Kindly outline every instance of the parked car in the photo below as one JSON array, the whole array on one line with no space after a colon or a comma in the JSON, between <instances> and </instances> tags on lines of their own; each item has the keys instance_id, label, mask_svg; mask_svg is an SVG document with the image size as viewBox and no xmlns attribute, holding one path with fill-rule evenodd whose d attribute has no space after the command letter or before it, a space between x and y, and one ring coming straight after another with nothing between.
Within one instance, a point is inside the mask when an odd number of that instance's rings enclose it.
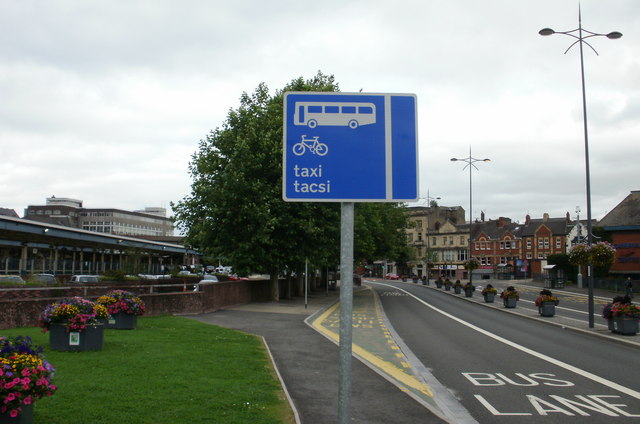
<instances>
[{"instance_id":1,"label":"parked car","mask_svg":"<svg viewBox=\"0 0 640 424\"><path fill-rule=\"evenodd\" d=\"M198 283L194 285L194 286L193 292L200 291L200 288L201 290L200 284L209 282L219 282L219 280L216 275L205 274L202 279Z\"/></svg>"},{"instance_id":2,"label":"parked car","mask_svg":"<svg viewBox=\"0 0 640 424\"><path fill-rule=\"evenodd\" d=\"M40 283L40 284L49 285L53 285L57 284L57 280L53 274L34 274L29 277L29 282Z\"/></svg>"},{"instance_id":3,"label":"parked car","mask_svg":"<svg viewBox=\"0 0 640 424\"><path fill-rule=\"evenodd\" d=\"M73 275L69 281L68 280L68 284L72 284L91 283L95 283L99 282L99 277L96 275Z\"/></svg>"},{"instance_id":4,"label":"parked car","mask_svg":"<svg viewBox=\"0 0 640 424\"><path fill-rule=\"evenodd\" d=\"M398 280L401 278L396 274L388 273L387 275L386 273L385 279L392 280Z\"/></svg>"},{"instance_id":5,"label":"parked car","mask_svg":"<svg viewBox=\"0 0 640 424\"><path fill-rule=\"evenodd\" d=\"M9 283L20 284L24 284L25 282L20 276L14 275L0 275L0 283Z\"/></svg>"}]
</instances>

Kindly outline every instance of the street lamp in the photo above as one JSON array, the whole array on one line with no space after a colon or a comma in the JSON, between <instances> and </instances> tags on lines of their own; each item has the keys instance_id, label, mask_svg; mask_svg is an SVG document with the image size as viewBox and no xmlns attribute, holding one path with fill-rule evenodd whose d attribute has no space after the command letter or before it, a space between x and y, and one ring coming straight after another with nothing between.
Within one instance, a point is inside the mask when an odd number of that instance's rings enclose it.
<instances>
[{"instance_id":1,"label":"street lamp","mask_svg":"<svg viewBox=\"0 0 640 424\"><path fill-rule=\"evenodd\" d=\"M467 260L470 261L471 259L472 245L472 226L473 222L472 205L472 168L479 170L475 164L477 162L490 162L491 160L487 158L483 159L479 159L472 157L471 152L471 146L469 152L469 156L465 158L453 158L449 159L453 162L458 161L466 162L464 163L468 164L464 166L463 169L469 168L469 213L470 219L468 249L469 247L469 254ZM469 283L472 284L472 274L473 270L469 269Z\"/></svg>"},{"instance_id":2,"label":"street lamp","mask_svg":"<svg viewBox=\"0 0 640 424\"><path fill-rule=\"evenodd\" d=\"M579 7L579 24L578 28L570 31L555 31L549 28L545 28L539 31L539 35L546 36L556 34L566 35L576 39L564 52L565 55L574 45L579 44L581 75L584 136L585 156L587 212L587 243L590 248L592 244L592 226L591 203L590 172L589 152L588 143L588 133L586 99L584 68L583 51L583 43L588 46L598 55L597 50L586 41L587 38L602 36L612 39L618 39L622 37L621 33L616 31L606 34L596 33L583 29L581 25L581 12ZM592 265L590 262L587 266L589 328L594 328L594 287L592 271Z\"/></svg>"}]
</instances>

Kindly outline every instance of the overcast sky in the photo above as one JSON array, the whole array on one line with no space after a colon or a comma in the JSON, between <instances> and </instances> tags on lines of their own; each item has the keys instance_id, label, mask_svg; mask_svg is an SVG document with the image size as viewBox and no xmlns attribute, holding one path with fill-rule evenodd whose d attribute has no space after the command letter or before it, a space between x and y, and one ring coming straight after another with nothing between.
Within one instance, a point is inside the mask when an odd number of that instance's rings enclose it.
<instances>
[{"instance_id":1,"label":"overcast sky","mask_svg":"<svg viewBox=\"0 0 640 424\"><path fill-rule=\"evenodd\" d=\"M15 209L21 217L25 206L43 204L50 195L83 199L85 207L110 207L131 210L152 206L166 206L190 194L188 163L199 142L211 130L222 125L230 108L237 108L242 91L251 92L263 81L274 92L296 77L311 78L318 70L335 76L342 92L415 93L418 99L421 196L441 197L440 205L469 207L469 175L462 162L450 162L456 157L491 158L473 171L473 217L484 211L487 219L506 216L522 223L527 213L536 219L546 212L557 218L580 207L586 218L585 158L578 45L563 54L575 39L561 35L542 37L537 32L545 26L564 32L578 28L578 0L361 0L290 1L238 0L110 0L0 0L0 207ZM586 46L585 58L593 218L600 219L640 184L640 0L582 0L582 27L596 33L623 32L619 41L597 36L589 40L599 56Z\"/></svg>"}]
</instances>

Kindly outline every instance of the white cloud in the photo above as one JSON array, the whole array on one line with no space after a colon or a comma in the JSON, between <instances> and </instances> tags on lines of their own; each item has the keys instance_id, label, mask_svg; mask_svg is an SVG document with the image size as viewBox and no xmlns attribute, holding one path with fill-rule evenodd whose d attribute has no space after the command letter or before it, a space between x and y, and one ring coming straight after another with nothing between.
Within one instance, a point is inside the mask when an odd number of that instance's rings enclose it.
<instances>
[{"instance_id":1,"label":"white cloud","mask_svg":"<svg viewBox=\"0 0 640 424\"><path fill-rule=\"evenodd\" d=\"M224 122L228 109L237 107L242 91L251 92L263 80L274 91L300 75L308 79L319 70L334 75L343 91L412 92L418 95L422 195L441 196L440 204L468 206L468 173L449 158L467 156L470 146L474 156L492 158L473 173L474 216L484 210L488 218L507 216L522 221L524 214L562 216L579 205L586 213L584 147L578 49L563 53L573 40L564 36L540 37L536 32L546 26L560 31L577 28L577 4L547 0L474 2L470 0L331 1L319 2L241 0L234 2L144 0L121 2L54 0L45 3L28 0L2 3L0 20L5 36L0 41L0 204L21 211L29 204L39 204L52 195L83 199L87 207L114 207L132 210L179 200L189 193L188 163L201 138ZM639 45L640 3L633 0L581 1L583 26L597 32L622 31L622 40L590 39L601 56L585 50L594 218L599 218L637 187L638 173L631 158L639 157L640 63L634 48Z\"/></svg>"}]
</instances>

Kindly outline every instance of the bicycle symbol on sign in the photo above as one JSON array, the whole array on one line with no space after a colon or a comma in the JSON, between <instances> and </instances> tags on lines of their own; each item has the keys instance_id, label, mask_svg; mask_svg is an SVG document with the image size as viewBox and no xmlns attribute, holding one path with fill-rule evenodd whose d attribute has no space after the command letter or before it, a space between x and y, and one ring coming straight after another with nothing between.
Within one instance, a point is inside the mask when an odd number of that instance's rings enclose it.
<instances>
[{"instance_id":1,"label":"bicycle symbol on sign","mask_svg":"<svg viewBox=\"0 0 640 424\"><path fill-rule=\"evenodd\" d=\"M307 148L312 154L316 154L320 156L325 156L328 152L328 148L327 144L319 142L319 135L311 138L306 138L305 139L306 135L302 135L302 140L294 145L292 150L295 155L299 156L303 155L306 151Z\"/></svg>"}]
</instances>

